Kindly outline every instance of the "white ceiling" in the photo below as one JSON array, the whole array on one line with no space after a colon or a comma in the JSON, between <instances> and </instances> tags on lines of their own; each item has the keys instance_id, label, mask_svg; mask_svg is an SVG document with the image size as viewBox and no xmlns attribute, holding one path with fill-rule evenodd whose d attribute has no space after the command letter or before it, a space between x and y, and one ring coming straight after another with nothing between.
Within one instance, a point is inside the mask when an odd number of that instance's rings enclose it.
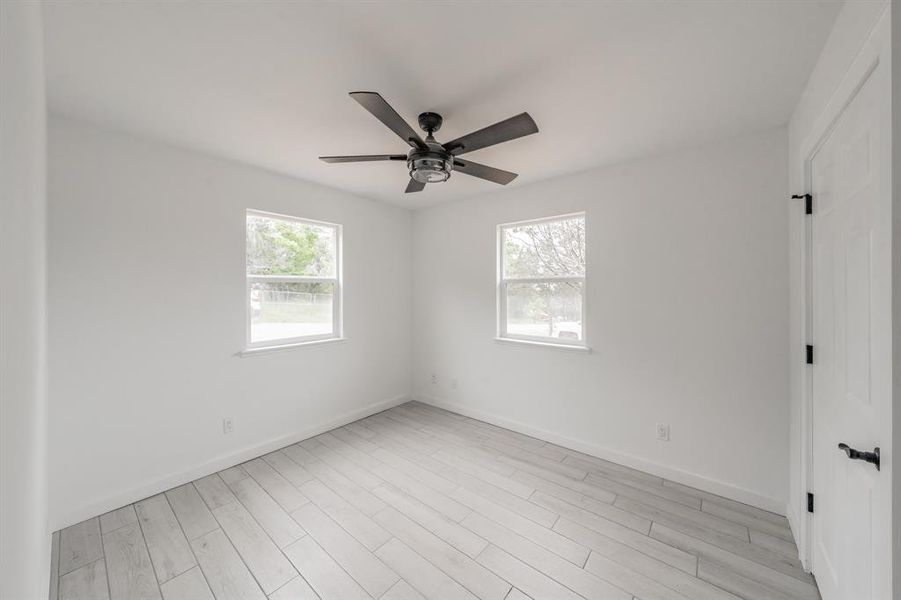
<instances>
[{"instance_id":1,"label":"white ceiling","mask_svg":"<svg viewBox=\"0 0 901 600\"><path fill-rule=\"evenodd\" d=\"M346 94L355 90L379 91L415 128L417 114L430 109L443 115L446 123L436 137L443 142L526 110L535 118L541 133L467 155L471 160L521 173L511 186L787 123L841 3L810 0L587 2L457 2L48 2L45 9L49 105L51 110L321 183L368 197L414 208L494 190L498 185L459 174L418 194L403 194L408 179L403 163L324 164L316 156L331 154L404 153L407 146Z\"/></svg>"}]
</instances>

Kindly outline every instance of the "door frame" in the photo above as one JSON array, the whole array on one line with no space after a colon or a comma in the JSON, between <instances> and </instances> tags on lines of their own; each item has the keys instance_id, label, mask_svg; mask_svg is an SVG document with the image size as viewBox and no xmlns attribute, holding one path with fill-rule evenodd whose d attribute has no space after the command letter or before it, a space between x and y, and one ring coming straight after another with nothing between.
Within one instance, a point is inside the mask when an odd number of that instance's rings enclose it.
<instances>
[{"instance_id":1,"label":"door frame","mask_svg":"<svg viewBox=\"0 0 901 600\"><path fill-rule=\"evenodd\" d=\"M825 143L845 110L873 72L880 64L891 65L891 41L889 4L866 35L866 40L844 75L841 81L800 147L800 173L805 193L812 193L812 160ZM814 350L814 365L806 365L803 359L803 348L797 348L791 354L793 360L791 368L801 372L800 425L800 467L799 474L802 499L792 498L792 502L803 501L803 494L815 491L813 460L813 368L817 364ZM804 216L804 231L800 273L803 283L803 300L801 309L804 343L812 341L812 305L813 301L812 278L812 244L813 220ZM813 517L804 509L796 533L800 560L805 570L810 572L812 568ZM883 445L891 448L891 439L887 439ZM816 214L816 197L814 193L813 208ZM802 202L797 209L803 212L804 206Z\"/></svg>"}]
</instances>

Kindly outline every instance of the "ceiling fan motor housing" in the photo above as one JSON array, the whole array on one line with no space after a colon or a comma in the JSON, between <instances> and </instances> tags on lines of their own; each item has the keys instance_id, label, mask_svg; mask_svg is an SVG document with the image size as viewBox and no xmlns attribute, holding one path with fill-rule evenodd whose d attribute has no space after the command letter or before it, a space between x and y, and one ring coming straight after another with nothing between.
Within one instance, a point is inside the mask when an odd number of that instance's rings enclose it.
<instances>
[{"instance_id":1,"label":"ceiling fan motor housing","mask_svg":"<svg viewBox=\"0 0 901 600\"><path fill-rule=\"evenodd\" d=\"M450 176L453 166L453 156L439 143L433 138L433 133L441 128L443 121L441 115L431 112L423 112L418 117L418 122L421 128L428 134L425 140L425 148L414 149L409 153L407 162L411 178L422 183L437 183L446 181Z\"/></svg>"},{"instance_id":2,"label":"ceiling fan motor housing","mask_svg":"<svg viewBox=\"0 0 901 600\"><path fill-rule=\"evenodd\" d=\"M419 125L428 135L425 140L426 148L413 149L407 157L407 166L410 170L410 177L422 183L440 183L449 179L451 173L454 169L454 157L440 144L435 139L432 134L441 129L441 123L444 121L438 113L425 112L419 115Z\"/></svg>"}]
</instances>

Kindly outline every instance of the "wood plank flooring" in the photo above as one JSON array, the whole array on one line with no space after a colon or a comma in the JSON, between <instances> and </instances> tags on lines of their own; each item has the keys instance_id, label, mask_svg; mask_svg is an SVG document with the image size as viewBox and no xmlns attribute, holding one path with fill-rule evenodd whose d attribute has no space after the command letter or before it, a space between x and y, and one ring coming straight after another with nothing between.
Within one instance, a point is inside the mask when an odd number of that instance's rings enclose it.
<instances>
[{"instance_id":1,"label":"wood plank flooring","mask_svg":"<svg viewBox=\"0 0 901 600\"><path fill-rule=\"evenodd\" d=\"M816 600L820 597L812 577L802 571L786 518L421 403L410 402L54 533L50 600L203 600L260 599L283 600L424 599L541 600L588 599L611 600Z\"/></svg>"}]
</instances>

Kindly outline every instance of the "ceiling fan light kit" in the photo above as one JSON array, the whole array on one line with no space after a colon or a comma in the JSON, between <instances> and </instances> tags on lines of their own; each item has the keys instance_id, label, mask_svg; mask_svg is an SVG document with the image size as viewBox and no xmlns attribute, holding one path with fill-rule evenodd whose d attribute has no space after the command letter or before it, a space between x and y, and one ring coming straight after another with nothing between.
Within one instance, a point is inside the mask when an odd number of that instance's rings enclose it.
<instances>
[{"instance_id":1,"label":"ceiling fan light kit","mask_svg":"<svg viewBox=\"0 0 901 600\"><path fill-rule=\"evenodd\" d=\"M443 182L450 178L451 171L453 170L453 162L436 154L430 153L422 153L425 155L411 156L407 163L411 178L423 183L438 183Z\"/></svg>"},{"instance_id":2,"label":"ceiling fan light kit","mask_svg":"<svg viewBox=\"0 0 901 600\"><path fill-rule=\"evenodd\" d=\"M510 183L518 174L456 158L462 154L539 132L537 126L528 113L523 113L444 144L435 141L434 133L439 130L443 122L441 115L431 112L421 113L418 118L419 125L427 135L424 141L377 92L351 92L350 96L404 140L411 148L408 154L345 156L321 156L321 160L330 163L378 161L406 161L410 177L405 193L422 191L427 183L440 183L448 180L454 170L503 185Z\"/></svg>"}]
</instances>

